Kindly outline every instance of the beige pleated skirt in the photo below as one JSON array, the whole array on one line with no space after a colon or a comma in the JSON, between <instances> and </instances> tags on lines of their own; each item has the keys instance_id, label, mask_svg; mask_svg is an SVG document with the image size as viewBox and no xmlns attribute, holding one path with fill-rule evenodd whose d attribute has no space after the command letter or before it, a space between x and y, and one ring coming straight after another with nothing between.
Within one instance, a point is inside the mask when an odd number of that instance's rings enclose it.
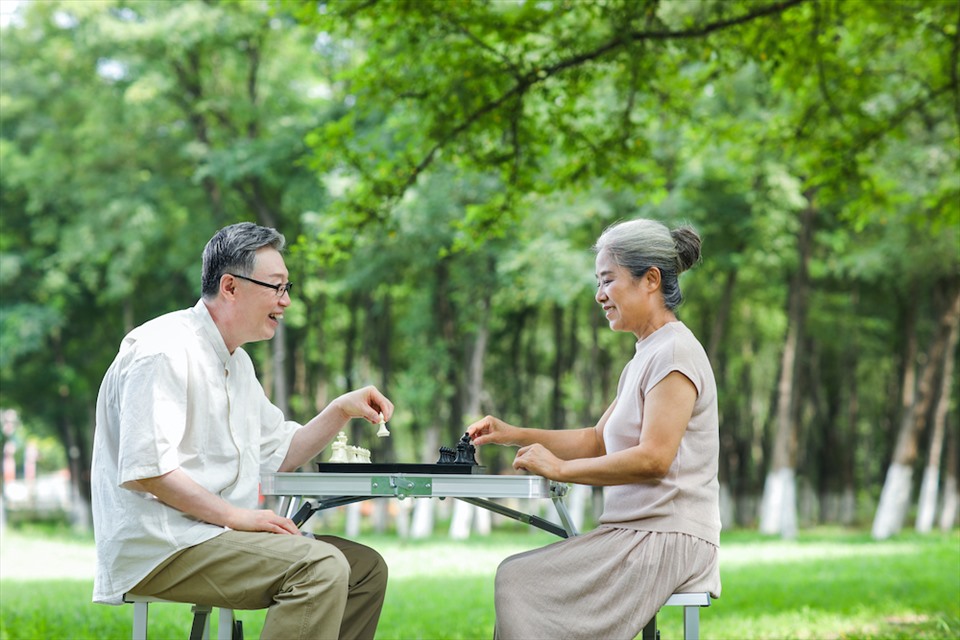
<instances>
[{"instance_id":1,"label":"beige pleated skirt","mask_svg":"<svg viewBox=\"0 0 960 640\"><path fill-rule=\"evenodd\" d=\"M602 525L589 533L507 558L498 568L495 585L496 637L501 640L610 640L635 638L671 595L678 592L709 592L715 597L721 596L717 546L687 534L641 531Z\"/></svg>"}]
</instances>

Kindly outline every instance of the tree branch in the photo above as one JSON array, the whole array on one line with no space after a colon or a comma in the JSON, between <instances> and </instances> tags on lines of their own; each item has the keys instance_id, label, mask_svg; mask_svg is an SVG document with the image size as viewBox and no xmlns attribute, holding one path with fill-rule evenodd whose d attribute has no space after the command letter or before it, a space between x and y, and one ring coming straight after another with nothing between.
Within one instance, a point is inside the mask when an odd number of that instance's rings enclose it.
<instances>
[{"instance_id":1,"label":"tree branch","mask_svg":"<svg viewBox=\"0 0 960 640\"><path fill-rule=\"evenodd\" d=\"M535 69L518 77L515 85L498 97L482 105L467 116L438 140L413 169L407 179L399 187L397 193L401 194L414 184L420 174L431 165L438 152L488 114L498 109L511 99L521 100L531 87L566 70L605 56L633 42L652 40L694 39L730 28L742 25L757 19L780 13L811 0L786 0L765 6L738 17L717 21L692 29L672 31L647 31L627 32L592 50L572 56L547 67Z\"/></svg>"}]
</instances>

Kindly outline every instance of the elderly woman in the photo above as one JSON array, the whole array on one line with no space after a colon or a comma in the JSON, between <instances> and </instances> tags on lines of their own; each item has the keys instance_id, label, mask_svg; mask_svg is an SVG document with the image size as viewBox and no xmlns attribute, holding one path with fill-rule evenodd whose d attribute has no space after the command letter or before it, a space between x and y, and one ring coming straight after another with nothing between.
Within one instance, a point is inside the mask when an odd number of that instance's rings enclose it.
<instances>
[{"instance_id":1,"label":"elderly woman","mask_svg":"<svg viewBox=\"0 0 960 640\"><path fill-rule=\"evenodd\" d=\"M637 339L635 354L621 373L617 396L594 427L570 430L521 428L489 415L467 428L474 443L520 446L513 467L559 481L606 487L604 508L598 527L589 533L506 559L498 569L495 586L496 638L634 638L674 592L708 592L718 598L721 590L718 562L720 524L717 473L719 448L716 382L707 355L696 337L674 314L682 299L677 277L700 259L700 237L688 226L671 231L657 221L640 219L613 225L596 242L597 300L612 330L633 333Z\"/></svg>"}]
</instances>

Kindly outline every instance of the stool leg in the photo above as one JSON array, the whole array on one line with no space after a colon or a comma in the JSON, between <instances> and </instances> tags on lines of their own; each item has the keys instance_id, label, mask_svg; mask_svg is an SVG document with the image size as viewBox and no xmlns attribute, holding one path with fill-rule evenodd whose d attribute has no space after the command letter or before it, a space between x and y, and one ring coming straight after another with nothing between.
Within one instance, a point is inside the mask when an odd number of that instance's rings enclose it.
<instances>
[{"instance_id":1,"label":"stool leg","mask_svg":"<svg viewBox=\"0 0 960 640\"><path fill-rule=\"evenodd\" d=\"M658 637L659 634L657 628L656 617L656 613L653 617L643 629L642 632L642 640L659 640Z\"/></svg>"},{"instance_id":2,"label":"stool leg","mask_svg":"<svg viewBox=\"0 0 960 640\"><path fill-rule=\"evenodd\" d=\"M218 616L218 629L217 636L218 640L234 640L234 615L232 609L220 608Z\"/></svg>"},{"instance_id":3,"label":"stool leg","mask_svg":"<svg viewBox=\"0 0 960 640\"><path fill-rule=\"evenodd\" d=\"M684 640L699 640L699 606L684 606Z\"/></svg>"},{"instance_id":4,"label":"stool leg","mask_svg":"<svg viewBox=\"0 0 960 640\"><path fill-rule=\"evenodd\" d=\"M134 605L134 616L132 640L147 640L148 618L148 609L149 603L145 602L136 602Z\"/></svg>"},{"instance_id":5,"label":"stool leg","mask_svg":"<svg viewBox=\"0 0 960 640\"><path fill-rule=\"evenodd\" d=\"M190 640L209 640L209 617L213 607L201 605L194 605L192 609L194 613L194 617L190 634Z\"/></svg>"}]
</instances>

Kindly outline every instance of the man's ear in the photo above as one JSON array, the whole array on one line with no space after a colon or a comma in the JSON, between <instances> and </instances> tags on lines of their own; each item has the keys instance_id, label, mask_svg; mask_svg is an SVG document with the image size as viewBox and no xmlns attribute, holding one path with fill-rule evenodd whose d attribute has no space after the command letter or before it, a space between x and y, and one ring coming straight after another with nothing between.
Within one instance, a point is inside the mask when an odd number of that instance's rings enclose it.
<instances>
[{"instance_id":1,"label":"man's ear","mask_svg":"<svg viewBox=\"0 0 960 640\"><path fill-rule=\"evenodd\" d=\"M223 274L220 279L219 288L219 293L224 299L233 300L236 294L236 278L229 274Z\"/></svg>"}]
</instances>

